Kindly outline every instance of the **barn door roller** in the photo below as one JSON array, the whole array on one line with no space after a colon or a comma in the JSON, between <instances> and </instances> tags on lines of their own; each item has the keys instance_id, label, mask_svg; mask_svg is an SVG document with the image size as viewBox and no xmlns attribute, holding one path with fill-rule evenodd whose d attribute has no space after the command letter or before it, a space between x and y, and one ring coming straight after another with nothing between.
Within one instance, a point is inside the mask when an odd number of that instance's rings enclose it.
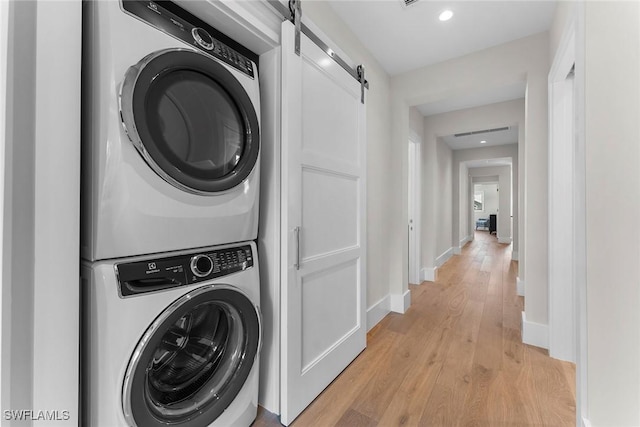
<instances>
[{"instance_id":1,"label":"barn door roller","mask_svg":"<svg viewBox=\"0 0 640 427\"><path fill-rule=\"evenodd\" d=\"M302 23L302 0L289 0L288 8L282 4L279 0L268 0L269 4L285 19L293 23L295 27L295 34L294 47L296 55L300 55L300 33L304 34L319 47L334 61L339 65L361 84L361 100L364 104L364 89L369 89L369 85L364 76L364 68L361 64L355 68L352 67L345 61L325 43L309 29L306 25Z\"/></svg>"},{"instance_id":2,"label":"barn door roller","mask_svg":"<svg viewBox=\"0 0 640 427\"><path fill-rule=\"evenodd\" d=\"M289 9L293 18L293 22L295 27L295 43L294 43L296 55L300 56L300 43L301 21L302 14L301 7L301 0L289 0Z\"/></svg>"}]
</instances>

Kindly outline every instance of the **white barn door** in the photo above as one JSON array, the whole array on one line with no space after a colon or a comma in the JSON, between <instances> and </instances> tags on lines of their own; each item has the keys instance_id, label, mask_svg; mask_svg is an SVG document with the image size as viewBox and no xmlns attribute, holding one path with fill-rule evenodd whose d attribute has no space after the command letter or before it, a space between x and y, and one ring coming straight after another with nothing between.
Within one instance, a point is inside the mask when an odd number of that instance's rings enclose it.
<instances>
[{"instance_id":1,"label":"white barn door","mask_svg":"<svg viewBox=\"0 0 640 427\"><path fill-rule=\"evenodd\" d=\"M361 100L361 85L302 33L300 57L294 53L294 25L284 21L282 28L282 274L281 422L286 425L292 422L304 409L366 346L365 287L366 280L365 107Z\"/></svg>"}]
</instances>

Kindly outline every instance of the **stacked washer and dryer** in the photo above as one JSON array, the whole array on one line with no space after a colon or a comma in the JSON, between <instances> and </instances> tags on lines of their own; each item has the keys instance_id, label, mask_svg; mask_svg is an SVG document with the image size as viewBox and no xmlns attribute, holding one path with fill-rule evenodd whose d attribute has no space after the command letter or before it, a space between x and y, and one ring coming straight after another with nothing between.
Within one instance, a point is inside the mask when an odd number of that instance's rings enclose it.
<instances>
[{"instance_id":1,"label":"stacked washer and dryer","mask_svg":"<svg viewBox=\"0 0 640 427\"><path fill-rule=\"evenodd\" d=\"M261 344L260 289L256 246L259 198L259 92L256 55L173 3L164 1L85 1L83 13L83 71L82 314L82 426L249 426L257 411L259 353Z\"/></svg>"}]
</instances>

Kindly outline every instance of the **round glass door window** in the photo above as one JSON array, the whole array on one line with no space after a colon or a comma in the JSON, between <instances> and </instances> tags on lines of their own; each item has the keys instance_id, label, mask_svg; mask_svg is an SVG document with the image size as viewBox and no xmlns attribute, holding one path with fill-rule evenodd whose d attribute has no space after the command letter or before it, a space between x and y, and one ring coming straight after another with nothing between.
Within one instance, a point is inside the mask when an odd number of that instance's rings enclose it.
<instances>
[{"instance_id":1,"label":"round glass door window","mask_svg":"<svg viewBox=\"0 0 640 427\"><path fill-rule=\"evenodd\" d=\"M187 425L191 426L208 425L218 418L240 392L256 360L260 341L260 319L256 308L244 294L230 286L211 285L197 289L180 298L164 311L148 329L136 348L127 370L124 386L123 404L125 416L131 425L146 426Z\"/></svg>"},{"instance_id":2,"label":"round glass door window","mask_svg":"<svg viewBox=\"0 0 640 427\"><path fill-rule=\"evenodd\" d=\"M127 71L121 94L121 118L127 134L145 160L164 180L185 191L205 195L229 190L244 181L253 169L258 159L259 145L259 128L257 115L250 99L242 85L223 65L200 53L182 49L170 49L151 54Z\"/></svg>"}]
</instances>

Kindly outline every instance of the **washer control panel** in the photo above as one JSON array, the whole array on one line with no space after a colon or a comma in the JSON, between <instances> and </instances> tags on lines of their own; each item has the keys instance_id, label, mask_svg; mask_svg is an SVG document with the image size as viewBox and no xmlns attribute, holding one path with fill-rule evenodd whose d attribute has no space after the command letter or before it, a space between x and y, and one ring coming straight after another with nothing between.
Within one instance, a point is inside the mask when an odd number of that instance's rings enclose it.
<instances>
[{"instance_id":1,"label":"washer control panel","mask_svg":"<svg viewBox=\"0 0 640 427\"><path fill-rule=\"evenodd\" d=\"M255 76L254 67L258 60L258 56L203 21L197 18L171 1L127 0L122 0L122 7L125 12L162 31L237 69L252 78Z\"/></svg>"},{"instance_id":2,"label":"washer control panel","mask_svg":"<svg viewBox=\"0 0 640 427\"><path fill-rule=\"evenodd\" d=\"M115 266L120 295L124 297L211 280L251 268L254 264L251 246L243 245L170 257L146 259L142 261L116 264Z\"/></svg>"}]
</instances>

